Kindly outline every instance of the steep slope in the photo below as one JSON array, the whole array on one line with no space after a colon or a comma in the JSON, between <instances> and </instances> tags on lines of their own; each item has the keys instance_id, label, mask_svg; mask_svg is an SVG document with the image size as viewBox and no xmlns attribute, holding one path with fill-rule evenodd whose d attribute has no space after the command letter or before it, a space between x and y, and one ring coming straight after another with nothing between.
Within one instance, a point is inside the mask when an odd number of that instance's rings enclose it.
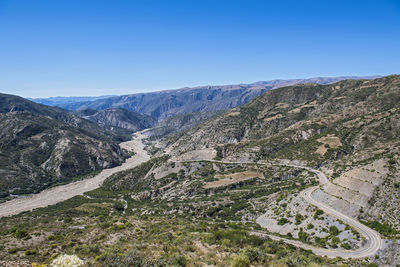
<instances>
[{"instance_id":1,"label":"steep slope","mask_svg":"<svg viewBox=\"0 0 400 267\"><path fill-rule=\"evenodd\" d=\"M112 128L116 127L134 132L149 128L155 125L156 121L152 117L134 112L125 109L119 108L112 108L99 111L95 111L90 109L76 111L84 118L93 121L108 128Z\"/></svg>"},{"instance_id":2,"label":"steep slope","mask_svg":"<svg viewBox=\"0 0 400 267\"><path fill-rule=\"evenodd\" d=\"M70 110L74 110L88 108L99 110L111 108L124 108L136 112L149 115L158 120L162 120L168 117L183 114L198 112L204 112L226 110L247 103L253 99L269 90L289 85L311 82L325 84L345 79L346 77L338 77L336 78L320 78L287 80L276 80L265 82L259 82L251 84L246 84L219 86L206 86L156 92L127 95L114 97L93 101L73 103L59 106ZM351 78L358 79L358 77L349 77Z\"/></svg>"},{"instance_id":3,"label":"steep slope","mask_svg":"<svg viewBox=\"0 0 400 267\"><path fill-rule=\"evenodd\" d=\"M195 126L217 114L221 113L221 111L212 111L208 112L200 112L178 115L167 118L159 123L148 131L149 134L154 137L161 137L181 132Z\"/></svg>"},{"instance_id":4,"label":"steep slope","mask_svg":"<svg viewBox=\"0 0 400 267\"><path fill-rule=\"evenodd\" d=\"M372 140L379 138L373 135L363 138L366 134L361 131L373 131L372 118L364 117L368 115L380 120L389 116L394 120L379 121L393 128L382 136L390 139L396 137L397 132L396 121L398 109L399 93L399 76L390 76L370 81L362 80L348 80L329 85L308 84L281 88L270 91L254 100L250 103L231 110L217 117L190 130L176 139L174 144L170 147L172 152L181 152L220 145L226 145L227 153L232 153L237 149L245 147L258 147L258 151L252 154L262 157L272 156L285 147L292 146L303 140L307 140L318 134L326 135L330 133L342 135L344 139L340 138L343 147L350 146L350 148L360 149L372 144ZM318 158L322 153L317 148L312 154ZM330 153L324 154L324 158ZM239 144L235 146L231 144Z\"/></svg>"},{"instance_id":5,"label":"steep slope","mask_svg":"<svg viewBox=\"0 0 400 267\"><path fill-rule=\"evenodd\" d=\"M0 193L2 197L12 194L30 193L39 191L53 184L68 182L76 178L101 169L119 165L124 159L124 154L118 145L112 142L110 137L106 136L104 130L92 122L80 118L58 108L47 107L16 96L0 94L0 123L1 127L0 138Z\"/></svg>"},{"instance_id":6,"label":"steep slope","mask_svg":"<svg viewBox=\"0 0 400 267\"><path fill-rule=\"evenodd\" d=\"M312 84L287 87L270 91L246 105L233 109L202 124L170 139L170 145L164 150L180 159L198 159L198 155L207 155L221 157L232 160L286 160L302 162L308 166L323 166L333 183L325 186L315 192L315 198L338 209L349 216L361 218L381 231L383 235L392 236L397 232L391 228L400 229L399 195L400 171L398 162L400 155L400 75L394 75L369 81L365 80L354 81L348 80L329 85L318 85Z\"/></svg>"}]
</instances>

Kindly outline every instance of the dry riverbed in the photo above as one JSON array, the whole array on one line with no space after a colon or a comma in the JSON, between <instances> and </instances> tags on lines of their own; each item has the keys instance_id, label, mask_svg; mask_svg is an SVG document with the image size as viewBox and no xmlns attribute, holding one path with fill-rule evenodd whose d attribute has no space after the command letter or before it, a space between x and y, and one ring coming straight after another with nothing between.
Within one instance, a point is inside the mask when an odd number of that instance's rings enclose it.
<instances>
[{"instance_id":1,"label":"dry riverbed","mask_svg":"<svg viewBox=\"0 0 400 267\"><path fill-rule=\"evenodd\" d=\"M141 133L135 133L134 139L120 144L121 147L130 151L134 151L135 155L128 159L121 165L114 168L106 169L102 170L99 174L91 178L48 189L36 194L26 197L14 199L0 204L0 217L8 216L17 214L37 208L49 206L82 194L100 187L104 180L111 175L117 172L133 168L150 159L150 157L144 149L142 139L147 137Z\"/></svg>"}]
</instances>

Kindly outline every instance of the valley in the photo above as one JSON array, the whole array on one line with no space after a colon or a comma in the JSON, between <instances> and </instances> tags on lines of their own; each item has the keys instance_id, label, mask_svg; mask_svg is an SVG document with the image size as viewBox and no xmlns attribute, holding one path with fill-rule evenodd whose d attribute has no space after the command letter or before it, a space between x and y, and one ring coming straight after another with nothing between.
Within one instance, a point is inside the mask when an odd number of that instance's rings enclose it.
<instances>
[{"instance_id":1,"label":"valley","mask_svg":"<svg viewBox=\"0 0 400 267\"><path fill-rule=\"evenodd\" d=\"M400 76L394 75L372 80L345 80L330 84L300 84L269 90L245 104L226 110L205 109L198 113L187 110L178 116L168 115L171 110L157 118L161 120L158 124L150 117L106 105L103 111L86 109L62 114L87 125L98 124L97 132L115 136L126 130L135 132L131 141L119 142L118 147L125 155L119 166L109 166L93 177L46 189L38 193L6 201L0 204L0 257L9 265L28 266L31 262L50 263L58 257L66 254L78 257L88 266L357 266L391 266L400 259L399 191L400 163L399 122ZM28 140L39 141L38 132L28 132ZM15 116L8 108L4 116Z\"/></svg>"},{"instance_id":2,"label":"valley","mask_svg":"<svg viewBox=\"0 0 400 267\"><path fill-rule=\"evenodd\" d=\"M124 149L134 152L133 156L129 158L120 166L108 169L105 169L98 174L91 178L84 179L80 181L70 183L66 185L57 186L52 188L30 196L25 196L8 201L0 204L0 217L13 215L39 208L55 204L100 187L105 179L115 173L125 170L133 168L150 159L143 146L142 139L146 137L140 133L136 133L133 140L121 143L120 146Z\"/></svg>"}]
</instances>

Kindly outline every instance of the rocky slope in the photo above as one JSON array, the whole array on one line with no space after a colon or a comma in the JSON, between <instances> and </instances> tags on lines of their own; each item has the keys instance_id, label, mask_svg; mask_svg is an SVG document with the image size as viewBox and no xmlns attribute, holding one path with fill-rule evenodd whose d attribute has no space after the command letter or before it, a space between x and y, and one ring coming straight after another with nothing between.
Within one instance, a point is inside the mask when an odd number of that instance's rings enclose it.
<instances>
[{"instance_id":1,"label":"rocky slope","mask_svg":"<svg viewBox=\"0 0 400 267\"><path fill-rule=\"evenodd\" d=\"M44 106L16 96L0 94L0 123L1 127L0 138L0 193L2 197L12 194L30 193L39 191L54 184L67 182L100 169L119 165L124 159L124 154L120 148L103 129L92 122L80 118L58 108Z\"/></svg>"},{"instance_id":2,"label":"rocky slope","mask_svg":"<svg viewBox=\"0 0 400 267\"><path fill-rule=\"evenodd\" d=\"M302 83L315 83L326 84L350 78L355 79L359 79L359 77L337 77L333 78L313 78L309 79L277 80L247 84L217 86L205 86L190 88L184 88L176 90L172 90L119 96L91 101L62 104L59 106L70 110L74 110L88 108L99 110L111 108L124 108L132 111L151 116L159 121L171 116L199 112L204 112L225 110L247 103L253 99L269 90L284 86Z\"/></svg>"},{"instance_id":3,"label":"rocky slope","mask_svg":"<svg viewBox=\"0 0 400 267\"><path fill-rule=\"evenodd\" d=\"M79 110L74 113L84 118L97 123L104 126L109 129L117 127L117 128L129 130L130 132L134 132L149 128L154 126L156 122L152 117L134 112L125 109L119 108L104 109L106 110L96 111L91 109Z\"/></svg>"},{"instance_id":4,"label":"rocky slope","mask_svg":"<svg viewBox=\"0 0 400 267\"><path fill-rule=\"evenodd\" d=\"M400 76L390 76L370 81L364 80L348 80L329 85L308 84L281 88L270 91L254 100L250 103L231 110L188 131L183 135L178 137L170 147L172 152L178 153L191 150L224 145L225 152L229 154L239 149L246 148L249 153L253 149L253 155L263 158L279 155L282 150L309 140L326 146L326 151L318 146L311 153L314 158L325 158L330 155L329 151L347 149L347 152L373 145L374 141L387 142L391 140L395 140L398 135L397 121L398 117L399 85ZM379 127L386 127L387 131L378 133ZM295 154L290 156L295 159Z\"/></svg>"},{"instance_id":5,"label":"rocky slope","mask_svg":"<svg viewBox=\"0 0 400 267\"><path fill-rule=\"evenodd\" d=\"M220 111L212 111L208 112L200 112L178 115L167 118L156 125L148 131L148 135L149 134L154 137L162 137L170 135L181 132L195 126L208 119L222 112Z\"/></svg>"},{"instance_id":6,"label":"rocky slope","mask_svg":"<svg viewBox=\"0 0 400 267\"><path fill-rule=\"evenodd\" d=\"M400 75L395 75L373 80L348 80L328 85L307 84L276 89L258 97L248 104L231 110L171 139L165 153L174 155L179 159L192 159L195 151L197 156L202 153L237 160L278 160L301 161L309 166L324 166L324 171L329 174L334 183L315 192L315 197L351 216L360 218L386 236L396 236L396 229L400 230L399 204L399 189L400 127Z\"/></svg>"}]
</instances>

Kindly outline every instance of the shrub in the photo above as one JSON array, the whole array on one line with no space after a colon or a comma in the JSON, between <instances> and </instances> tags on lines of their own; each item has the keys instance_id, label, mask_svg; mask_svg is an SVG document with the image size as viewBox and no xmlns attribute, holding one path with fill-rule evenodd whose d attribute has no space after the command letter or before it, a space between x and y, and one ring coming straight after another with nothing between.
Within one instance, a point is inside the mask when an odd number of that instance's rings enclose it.
<instances>
[{"instance_id":1,"label":"shrub","mask_svg":"<svg viewBox=\"0 0 400 267\"><path fill-rule=\"evenodd\" d=\"M250 263L249 259L245 256L244 255L240 255L235 257L234 256L231 267L250 267Z\"/></svg>"},{"instance_id":2,"label":"shrub","mask_svg":"<svg viewBox=\"0 0 400 267\"><path fill-rule=\"evenodd\" d=\"M301 224L301 223L303 220L304 219L302 215L300 214L296 214L295 221L296 219L296 223L294 224L298 225Z\"/></svg>"},{"instance_id":3,"label":"shrub","mask_svg":"<svg viewBox=\"0 0 400 267\"><path fill-rule=\"evenodd\" d=\"M298 237L301 241L306 242L307 242L307 240L309 236L310 235L302 231L301 230L298 234Z\"/></svg>"},{"instance_id":4,"label":"shrub","mask_svg":"<svg viewBox=\"0 0 400 267\"><path fill-rule=\"evenodd\" d=\"M181 266L183 267L187 265L188 261L187 257L179 253L174 253L169 259L169 263L173 266Z\"/></svg>"},{"instance_id":5,"label":"shrub","mask_svg":"<svg viewBox=\"0 0 400 267\"><path fill-rule=\"evenodd\" d=\"M319 209L317 209L313 217L314 219L318 219L318 217L324 213L323 210Z\"/></svg>"},{"instance_id":6,"label":"shrub","mask_svg":"<svg viewBox=\"0 0 400 267\"><path fill-rule=\"evenodd\" d=\"M348 250L352 248L351 247L348 243L344 243L340 246L343 248Z\"/></svg>"},{"instance_id":7,"label":"shrub","mask_svg":"<svg viewBox=\"0 0 400 267\"><path fill-rule=\"evenodd\" d=\"M115 202L113 205L113 208L119 212L123 212L124 210L124 204L118 201L119 202Z\"/></svg>"},{"instance_id":8,"label":"shrub","mask_svg":"<svg viewBox=\"0 0 400 267\"><path fill-rule=\"evenodd\" d=\"M259 260L261 256L259 249L252 247L248 247L242 251L242 254L246 256L249 260L250 262L254 262Z\"/></svg>"},{"instance_id":9,"label":"shrub","mask_svg":"<svg viewBox=\"0 0 400 267\"><path fill-rule=\"evenodd\" d=\"M398 233L398 231L392 228L388 223L384 222L383 224L377 221L371 221L365 222L367 221L360 221L364 224L374 229L380 233L383 234L387 235L396 234Z\"/></svg>"},{"instance_id":10,"label":"shrub","mask_svg":"<svg viewBox=\"0 0 400 267\"><path fill-rule=\"evenodd\" d=\"M337 236L340 232L336 226L332 226L329 228L330 234L332 234L333 236Z\"/></svg>"},{"instance_id":11,"label":"shrub","mask_svg":"<svg viewBox=\"0 0 400 267\"><path fill-rule=\"evenodd\" d=\"M314 227L315 226L311 223L310 223L308 224L307 225L307 229L313 229Z\"/></svg>"},{"instance_id":12,"label":"shrub","mask_svg":"<svg viewBox=\"0 0 400 267\"><path fill-rule=\"evenodd\" d=\"M279 219L277 224L279 225L283 225L289 222L289 220L283 217Z\"/></svg>"},{"instance_id":13,"label":"shrub","mask_svg":"<svg viewBox=\"0 0 400 267\"><path fill-rule=\"evenodd\" d=\"M21 239L25 238L29 236L27 231L23 229L19 229L15 231L15 237Z\"/></svg>"},{"instance_id":14,"label":"shrub","mask_svg":"<svg viewBox=\"0 0 400 267\"><path fill-rule=\"evenodd\" d=\"M17 252L18 250L18 248L10 248L9 250L8 248L8 253L11 254L13 254Z\"/></svg>"},{"instance_id":15,"label":"shrub","mask_svg":"<svg viewBox=\"0 0 400 267\"><path fill-rule=\"evenodd\" d=\"M37 254L37 251L34 249L30 250L25 251L25 255L30 256L28 255L33 255Z\"/></svg>"}]
</instances>

